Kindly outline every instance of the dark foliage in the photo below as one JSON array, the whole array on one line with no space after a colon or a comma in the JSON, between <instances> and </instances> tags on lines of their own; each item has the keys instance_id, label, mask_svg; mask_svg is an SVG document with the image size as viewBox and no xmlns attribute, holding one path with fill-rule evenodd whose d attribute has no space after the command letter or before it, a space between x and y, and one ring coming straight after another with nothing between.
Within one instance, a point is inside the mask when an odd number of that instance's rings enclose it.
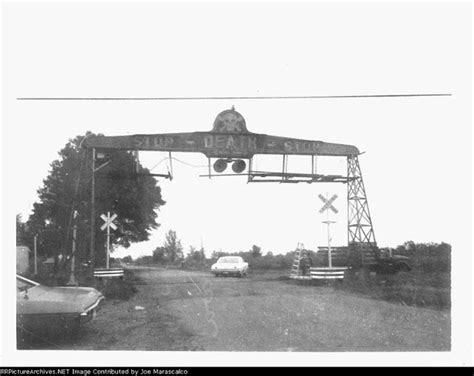
<instances>
[{"instance_id":1,"label":"dark foliage","mask_svg":"<svg viewBox=\"0 0 474 376\"><path fill-rule=\"evenodd\" d=\"M21 214L17 214L16 217L16 244L17 246L22 245L26 245L31 247L32 243L32 239L29 239L29 234L28 229L26 223L23 222Z\"/></svg>"},{"instance_id":2,"label":"dark foliage","mask_svg":"<svg viewBox=\"0 0 474 376\"><path fill-rule=\"evenodd\" d=\"M66 254L70 252L74 211L78 211L77 222L77 254L79 261L89 258L91 198L91 186L92 172L90 151L79 147L84 137L79 136L69 141L59 153L59 158L52 162L50 173L43 181L43 185L38 191L39 200L34 205L33 213L27 222L30 234L38 234L38 251L40 255L56 256L61 253ZM151 230L158 227L156 210L165 203L162 198L161 191L153 177L139 175L149 171L136 162L134 157L129 151L117 150L108 153L105 159L97 159L96 168L104 166L96 171L95 188L95 225L96 263L101 263L105 252L101 252L105 247L106 233L100 230L102 222L100 215L108 212L114 213L119 216L115 221L118 227L111 238L112 244L128 247L132 243L148 240ZM86 137L93 135L89 132Z\"/></svg>"}]
</instances>

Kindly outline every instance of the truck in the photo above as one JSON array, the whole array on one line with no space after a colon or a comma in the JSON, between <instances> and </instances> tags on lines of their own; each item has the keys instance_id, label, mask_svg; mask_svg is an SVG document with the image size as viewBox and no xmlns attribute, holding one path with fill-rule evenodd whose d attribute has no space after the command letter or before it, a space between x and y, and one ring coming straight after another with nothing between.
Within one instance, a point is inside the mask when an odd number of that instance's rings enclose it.
<instances>
[{"instance_id":1,"label":"truck","mask_svg":"<svg viewBox=\"0 0 474 376\"><path fill-rule=\"evenodd\" d=\"M376 246L372 246L363 244L352 244L348 246L331 247L331 255L332 265L336 267L349 267L355 269L365 267L369 270L381 274L394 274L398 272L407 272L412 270L410 258L402 255L393 255L390 249L381 249ZM318 247L315 262L316 266L328 266L328 246Z\"/></svg>"}]
</instances>

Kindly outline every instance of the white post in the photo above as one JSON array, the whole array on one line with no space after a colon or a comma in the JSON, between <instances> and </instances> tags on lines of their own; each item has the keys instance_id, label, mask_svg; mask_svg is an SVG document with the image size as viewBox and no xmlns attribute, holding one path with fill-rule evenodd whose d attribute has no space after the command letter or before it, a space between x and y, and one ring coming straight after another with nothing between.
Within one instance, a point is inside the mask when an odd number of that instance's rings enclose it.
<instances>
[{"instance_id":1,"label":"white post","mask_svg":"<svg viewBox=\"0 0 474 376\"><path fill-rule=\"evenodd\" d=\"M37 235L34 235L34 275L37 275L38 272L37 267Z\"/></svg>"},{"instance_id":2,"label":"white post","mask_svg":"<svg viewBox=\"0 0 474 376\"><path fill-rule=\"evenodd\" d=\"M106 268L109 269L109 265L110 249L110 212L107 212L107 245L106 264Z\"/></svg>"},{"instance_id":3,"label":"white post","mask_svg":"<svg viewBox=\"0 0 474 376\"><path fill-rule=\"evenodd\" d=\"M329 206L326 211L327 213L327 224L328 242L328 264L329 268L332 268L332 261L331 246L330 229L329 210ZM329 197L327 192L326 195L327 200L329 200Z\"/></svg>"},{"instance_id":4,"label":"white post","mask_svg":"<svg viewBox=\"0 0 474 376\"><path fill-rule=\"evenodd\" d=\"M332 203L337 197L337 195L333 195L333 196L330 200L328 192L325 199L320 193L319 198L324 202L324 206L318 211L322 214L325 209L327 218L326 221L322 221L322 223L326 223L327 225L328 250L328 264L329 268L332 268L332 258L331 245L330 224L332 223L336 223L335 221L331 221L329 217L329 209L333 210L336 214L338 213L337 209L333 206L332 207Z\"/></svg>"},{"instance_id":5,"label":"white post","mask_svg":"<svg viewBox=\"0 0 474 376\"><path fill-rule=\"evenodd\" d=\"M173 176L173 167L172 158L172 154L170 150L169 154L170 170L171 176Z\"/></svg>"}]
</instances>

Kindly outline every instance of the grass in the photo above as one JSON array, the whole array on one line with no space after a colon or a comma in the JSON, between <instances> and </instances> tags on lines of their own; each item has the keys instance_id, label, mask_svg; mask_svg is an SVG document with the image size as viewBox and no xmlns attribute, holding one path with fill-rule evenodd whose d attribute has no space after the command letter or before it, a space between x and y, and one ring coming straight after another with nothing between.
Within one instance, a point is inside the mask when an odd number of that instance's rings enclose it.
<instances>
[{"instance_id":1,"label":"grass","mask_svg":"<svg viewBox=\"0 0 474 376\"><path fill-rule=\"evenodd\" d=\"M362 294L367 295L373 298L396 302L407 305L425 307L429 307L437 309L450 309L451 305L450 276L450 272L435 272L427 273L415 268L412 272L401 272L391 275L375 275L359 273L358 275L354 272L350 272L342 284L337 285L337 288Z\"/></svg>"},{"instance_id":2,"label":"grass","mask_svg":"<svg viewBox=\"0 0 474 376\"><path fill-rule=\"evenodd\" d=\"M128 300L139 290L134 286L141 283L134 273L126 270L123 278L106 278L98 279L95 283L95 288L102 292L102 293L107 299Z\"/></svg>"},{"instance_id":3,"label":"grass","mask_svg":"<svg viewBox=\"0 0 474 376\"><path fill-rule=\"evenodd\" d=\"M326 283L322 281L299 281L298 284L321 286L333 286L338 289L368 296L372 298L399 303L412 306L427 307L438 309L447 309L451 308L450 275L449 271L428 267L430 263L424 258L424 263L416 262L412 271L408 272L400 272L389 275L364 273L348 272L343 283ZM294 283L294 281L289 280L290 268L267 268L267 261L249 268L249 276L256 280L279 280ZM183 269L198 271L210 271L210 265L198 265L185 263Z\"/></svg>"}]
</instances>

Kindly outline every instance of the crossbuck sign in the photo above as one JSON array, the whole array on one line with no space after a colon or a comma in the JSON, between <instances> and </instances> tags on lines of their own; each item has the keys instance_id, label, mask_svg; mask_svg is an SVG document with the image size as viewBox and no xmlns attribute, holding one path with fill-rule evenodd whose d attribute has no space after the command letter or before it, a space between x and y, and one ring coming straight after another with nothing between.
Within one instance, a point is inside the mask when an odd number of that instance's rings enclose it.
<instances>
[{"instance_id":1,"label":"crossbuck sign","mask_svg":"<svg viewBox=\"0 0 474 376\"><path fill-rule=\"evenodd\" d=\"M101 230L103 231L103 230L107 229L107 241L106 268L109 269L110 249L110 228L111 228L116 231L117 227L113 222L114 219L117 218L117 214L112 214L114 215L110 216L110 212L107 212L107 216L104 214L101 215L101 219L103 219L105 223L101 226Z\"/></svg>"},{"instance_id":2,"label":"crossbuck sign","mask_svg":"<svg viewBox=\"0 0 474 376\"><path fill-rule=\"evenodd\" d=\"M108 212L106 217L105 213L101 215L101 219L103 219L105 223L101 226L101 230L105 230L107 227L111 227L114 231L115 229L116 231L117 227L113 222L113 220L117 218L117 214L112 214L114 215L110 216L110 212Z\"/></svg>"},{"instance_id":3,"label":"crossbuck sign","mask_svg":"<svg viewBox=\"0 0 474 376\"><path fill-rule=\"evenodd\" d=\"M327 214L327 220L322 222L327 224L328 247L328 268L332 268L331 242L330 229L330 225L331 223L335 223L335 221L330 221L329 218L329 210L333 211L337 215L338 211L333 205L333 203L336 199L338 197L336 193L330 198L322 196L324 195L319 194L319 198L323 201L324 205L323 206L318 212L323 213L325 210Z\"/></svg>"},{"instance_id":4,"label":"crossbuck sign","mask_svg":"<svg viewBox=\"0 0 474 376\"><path fill-rule=\"evenodd\" d=\"M336 199L338 197L337 194L335 194L329 199L320 194L319 195L318 197L323 201L324 205L320 210L319 212L322 213L326 210L330 209L335 213L336 213L337 215L338 211L332 204Z\"/></svg>"}]
</instances>

